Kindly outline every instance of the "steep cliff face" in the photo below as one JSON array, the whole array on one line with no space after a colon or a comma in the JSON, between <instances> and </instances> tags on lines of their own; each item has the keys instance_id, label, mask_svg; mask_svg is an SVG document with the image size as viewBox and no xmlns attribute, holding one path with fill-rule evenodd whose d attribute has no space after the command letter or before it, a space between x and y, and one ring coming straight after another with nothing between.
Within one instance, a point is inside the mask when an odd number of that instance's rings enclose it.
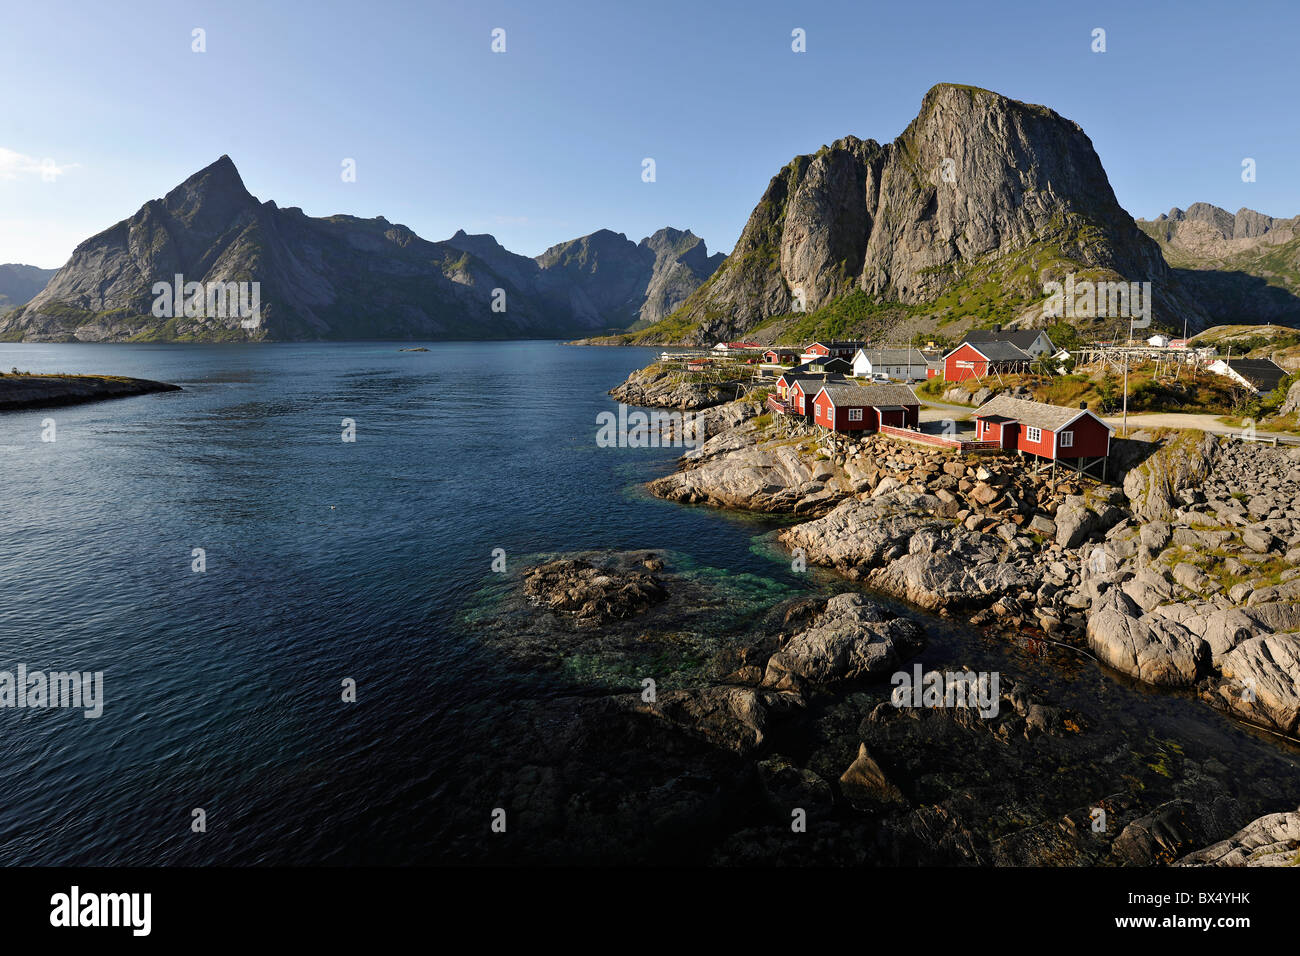
<instances>
[{"instance_id":1,"label":"steep cliff face","mask_svg":"<svg viewBox=\"0 0 1300 956\"><path fill-rule=\"evenodd\" d=\"M690 271L690 247L660 255L607 230L576 240L534 259L506 251L492 236L458 233L444 242L431 242L381 217L368 220L343 215L319 218L252 197L230 158L224 156L133 216L78 245L70 260L26 306L0 317L0 339L38 341L379 339L562 336L629 327L648 303L647 291L660 271ZM206 289L217 283L257 283L258 316L252 323L242 314L205 308L155 315L155 282L172 283L177 275ZM651 314L679 304L686 292L655 293ZM708 277L700 274L687 293Z\"/></svg>"},{"instance_id":2,"label":"steep cliff face","mask_svg":"<svg viewBox=\"0 0 1300 956\"><path fill-rule=\"evenodd\" d=\"M1158 249L1117 202L1093 146L1081 128L1047 108L1020 103L989 91L946 84L930 89L914 122L888 146L848 136L808 156L797 157L773 178L726 263L665 325L664 334L699 343L743 334L777 315L817 309L850 292L863 292L877 302L897 304L900 313L947 320L966 317L1029 321L1041 316L1044 283L1074 272L1082 279L1152 281L1155 317L1169 321L1189 313L1197 327L1205 317L1175 283Z\"/></svg>"}]
</instances>

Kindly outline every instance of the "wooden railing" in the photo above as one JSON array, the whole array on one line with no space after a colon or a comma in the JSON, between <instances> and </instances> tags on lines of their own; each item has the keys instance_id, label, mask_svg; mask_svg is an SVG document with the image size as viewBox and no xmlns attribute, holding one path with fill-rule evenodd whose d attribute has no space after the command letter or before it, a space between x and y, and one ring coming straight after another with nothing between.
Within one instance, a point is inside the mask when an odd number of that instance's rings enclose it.
<instances>
[{"instance_id":1,"label":"wooden railing","mask_svg":"<svg viewBox=\"0 0 1300 956\"><path fill-rule=\"evenodd\" d=\"M995 450L1001 447L1000 442L994 441L973 441L951 436L923 433L917 430L882 424L879 428L880 433L936 446L957 449L962 452L972 451Z\"/></svg>"},{"instance_id":2,"label":"wooden railing","mask_svg":"<svg viewBox=\"0 0 1300 956\"><path fill-rule=\"evenodd\" d=\"M789 404L781 400L775 395L769 395L767 398L767 407L773 411L782 414L791 414L791 408Z\"/></svg>"}]
</instances>

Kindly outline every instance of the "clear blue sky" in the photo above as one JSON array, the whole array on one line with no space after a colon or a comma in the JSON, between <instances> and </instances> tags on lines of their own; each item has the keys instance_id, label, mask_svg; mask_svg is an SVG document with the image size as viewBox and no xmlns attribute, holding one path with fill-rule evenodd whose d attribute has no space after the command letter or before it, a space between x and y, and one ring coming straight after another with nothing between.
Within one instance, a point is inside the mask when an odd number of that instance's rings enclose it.
<instances>
[{"instance_id":1,"label":"clear blue sky","mask_svg":"<svg viewBox=\"0 0 1300 956\"><path fill-rule=\"evenodd\" d=\"M223 153L233 157L253 195L315 214L383 215L435 240L461 229L493 233L512 250L533 256L555 242L607 227L637 239L664 225L693 229L715 250L729 251L771 176L791 158L849 133L886 142L899 135L934 82L961 82L1050 106L1083 126L1094 142L1122 205L1139 218L1200 201L1287 217L1300 213L1299 4L1236 2L909 2L677 2L391 2L63 2L9 4L0 37L0 260L59 266L77 242L129 215ZM1257 182L1241 182L1242 158L1257 159ZM657 183L641 182L642 158L656 159ZM357 160L357 183L339 179L343 158ZM194 27L206 29L207 53L190 52ZM506 53L489 51L494 27L506 29ZM1107 53L1090 51L1094 27L1106 29ZM807 53L791 52L792 29L806 30ZM54 161L53 183L42 180L40 163Z\"/></svg>"}]
</instances>

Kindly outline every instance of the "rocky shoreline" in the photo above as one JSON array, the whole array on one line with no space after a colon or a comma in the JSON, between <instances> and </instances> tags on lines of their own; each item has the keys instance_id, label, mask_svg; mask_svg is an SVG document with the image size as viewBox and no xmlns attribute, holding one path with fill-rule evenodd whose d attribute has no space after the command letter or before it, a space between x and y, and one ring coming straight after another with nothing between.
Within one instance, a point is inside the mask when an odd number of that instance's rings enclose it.
<instances>
[{"instance_id":1,"label":"rocky shoreline","mask_svg":"<svg viewBox=\"0 0 1300 956\"><path fill-rule=\"evenodd\" d=\"M148 380L117 376L0 374L0 411L15 410L78 404L138 395L183 390L178 385Z\"/></svg>"},{"instance_id":2,"label":"rocky shoreline","mask_svg":"<svg viewBox=\"0 0 1300 956\"><path fill-rule=\"evenodd\" d=\"M877 436L850 438L790 427L741 402L718 403L708 394L701 399L714 423L705 442L682 456L678 471L649 483L650 493L669 500L805 518L777 535L794 559L832 569L847 579L929 611L1014 639L1051 640L1144 685L1191 693L1237 718L1295 741L1300 727L1300 454L1196 433L1140 433L1114 444L1111 485L1033 474L1017 458L969 456ZM1215 811L1215 796L1190 792L1159 808L1116 796L1109 805L1116 811L1145 809L1099 855L1083 837L1069 840L1069 862L1170 863L1274 862L1300 849L1291 813L1249 820ZM752 689L740 712L765 714L773 691L785 694L778 711L805 708L807 693L826 694L843 678L799 658L804 646L816 645L841 668L862 656L853 642L871 637L875 612L855 605L839 627L815 623L811 632L835 631L838 637L785 636L727 676ZM863 780L893 801L909 787L888 781L861 739L835 790L839 800ZM1065 862L1054 828L1050 848L1008 844L970 851L968 862ZM675 393L665 402L663 377L650 374L613 391L616 397L691 408L691 396ZM829 779L793 765L779 770L782 780L819 789ZM820 613L835 620L862 596L848 593L830 599ZM1042 730L1083 724L1039 711L1032 725ZM902 639L889 670L919 646ZM1024 722L1032 706L1007 699ZM976 847L981 839L969 832L956 842ZM1066 825L1086 831L1087 813ZM1192 852L1231 833L1225 845ZM1256 832L1287 837L1280 846ZM870 668L852 674L857 681L872 676Z\"/></svg>"}]
</instances>

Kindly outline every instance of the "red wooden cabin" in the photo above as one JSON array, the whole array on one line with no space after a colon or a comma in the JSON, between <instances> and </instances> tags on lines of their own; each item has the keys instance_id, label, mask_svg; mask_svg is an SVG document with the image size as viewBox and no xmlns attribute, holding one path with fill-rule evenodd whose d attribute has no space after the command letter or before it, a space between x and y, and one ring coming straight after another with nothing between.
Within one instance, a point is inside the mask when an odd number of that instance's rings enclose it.
<instances>
[{"instance_id":1,"label":"red wooden cabin","mask_svg":"<svg viewBox=\"0 0 1300 956\"><path fill-rule=\"evenodd\" d=\"M1051 460L1100 459L1108 456L1112 428L1084 406L1076 409L998 395L975 411L978 441L998 441L1003 449L1013 450Z\"/></svg>"},{"instance_id":2,"label":"red wooden cabin","mask_svg":"<svg viewBox=\"0 0 1300 956\"><path fill-rule=\"evenodd\" d=\"M959 382L974 377L981 378L991 373L1028 371L1033 357L1014 344L1006 342L995 342L976 344L964 342L944 356L944 377L946 381Z\"/></svg>"},{"instance_id":3,"label":"red wooden cabin","mask_svg":"<svg viewBox=\"0 0 1300 956\"><path fill-rule=\"evenodd\" d=\"M812 401L814 423L838 432L877 431L881 424L903 427L914 427L918 426L920 403L908 385L891 383L870 385L830 384L822 385Z\"/></svg>"}]
</instances>

